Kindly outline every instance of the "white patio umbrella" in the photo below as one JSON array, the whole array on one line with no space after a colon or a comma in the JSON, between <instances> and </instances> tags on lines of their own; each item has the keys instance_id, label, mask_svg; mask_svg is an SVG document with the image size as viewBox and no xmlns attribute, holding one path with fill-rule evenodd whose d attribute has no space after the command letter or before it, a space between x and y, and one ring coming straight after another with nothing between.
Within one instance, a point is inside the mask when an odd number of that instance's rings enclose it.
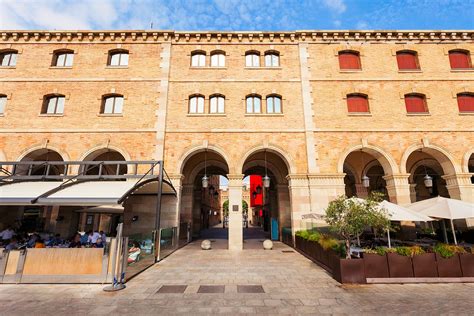
<instances>
[{"instance_id":1,"label":"white patio umbrella","mask_svg":"<svg viewBox=\"0 0 474 316\"><path fill-rule=\"evenodd\" d=\"M430 218L430 217L420 213L415 212L405 207L384 200L377 205L382 209L386 210L389 216L391 221L417 221L424 222L434 220ZM387 230L388 244L390 249L391 247L390 232L391 231Z\"/></svg>"},{"instance_id":2,"label":"white patio umbrella","mask_svg":"<svg viewBox=\"0 0 474 316\"><path fill-rule=\"evenodd\" d=\"M472 203L454 199L446 198L438 196L438 197L433 198L413 203L407 207L408 208L421 214L436 218L449 219L451 224L451 227L455 244L457 245L457 240L455 234L453 220L458 219L474 218L474 204Z\"/></svg>"}]
</instances>

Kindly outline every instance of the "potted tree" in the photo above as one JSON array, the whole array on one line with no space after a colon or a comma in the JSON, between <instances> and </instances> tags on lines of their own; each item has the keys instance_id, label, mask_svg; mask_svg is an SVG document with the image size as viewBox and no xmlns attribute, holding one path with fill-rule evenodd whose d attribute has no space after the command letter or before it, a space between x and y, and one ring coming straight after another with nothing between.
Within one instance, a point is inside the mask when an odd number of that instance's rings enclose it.
<instances>
[{"instance_id":1,"label":"potted tree","mask_svg":"<svg viewBox=\"0 0 474 316\"><path fill-rule=\"evenodd\" d=\"M364 261L361 259L351 259L350 245L352 240L360 237L366 227L370 227L377 229L385 230L390 228L390 222L386 210L378 207L378 203L381 199L381 194L371 194L368 199L364 200L342 196L330 202L326 210L326 221L330 226L331 230L341 236L344 241L345 247L345 259L341 259L339 263L338 275L335 276L337 280L343 283L366 283L366 278L364 268Z\"/></svg>"}]
</instances>

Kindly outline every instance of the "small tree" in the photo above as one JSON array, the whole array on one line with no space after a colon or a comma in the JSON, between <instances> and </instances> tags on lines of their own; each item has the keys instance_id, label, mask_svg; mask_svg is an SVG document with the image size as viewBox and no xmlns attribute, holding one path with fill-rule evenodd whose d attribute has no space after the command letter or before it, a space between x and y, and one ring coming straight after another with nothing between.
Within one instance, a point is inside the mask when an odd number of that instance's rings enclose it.
<instances>
[{"instance_id":1,"label":"small tree","mask_svg":"<svg viewBox=\"0 0 474 316\"><path fill-rule=\"evenodd\" d=\"M380 194L374 194L365 200L353 198L348 198L345 196L341 196L330 202L326 210L326 222L330 225L330 229L341 236L345 240L346 258L350 260L350 244L351 240L360 236L366 227L371 227L375 229L389 229L390 223L386 210L378 207L378 204L381 199Z\"/></svg>"}]
</instances>

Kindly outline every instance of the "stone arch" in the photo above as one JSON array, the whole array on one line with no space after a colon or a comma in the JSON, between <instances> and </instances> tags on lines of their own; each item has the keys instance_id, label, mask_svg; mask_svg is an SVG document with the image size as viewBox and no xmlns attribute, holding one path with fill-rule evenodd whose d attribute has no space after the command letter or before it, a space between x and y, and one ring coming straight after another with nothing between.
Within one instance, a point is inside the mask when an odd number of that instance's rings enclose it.
<instances>
[{"instance_id":1,"label":"stone arch","mask_svg":"<svg viewBox=\"0 0 474 316\"><path fill-rule=\"evenodd\" d=\"M272 174L274 175L278 182L279 183L286 183L287 181L286 177L287 175L282 174L280 169L272 163L267 161L267 166L270 171L271 169ZM243 167L245 169L249 169L260 166L260 165L264 164L264 160L260 160L256 159L258 160L253 160L244 164ZM245 179L245 174L244 177Z\"/></svg>"},{"instance_id":2,"label":"stone arch","mask_svg":"<svg viewBox=\"0 0 474 316\"><path fill-rule=\"evenodd\" d=\"M131 161L131 158L128 152L118 147L112 145L106 144L102 144L104 145L99 145L90 149L84 153L80 156L79 161L84 161L87 157L91 155L95 152L99 152L108 150L112 150L117 152L121 154L125 159L125 161Z\"/></svg>"},{"instance_id":3,"label":"stone arch","mask_svg":"<svg viewBox=\"0 0 474 316\"><path fill-rule=\"evenodd\" d=\"M465 153L465 154L463 158L462 164L463 172L469 173L469 160L470 160L472 155L474 155L474 149L472 149Z\"/></svg>"},{"instance_id":4,"label":"stone arch","mask_svg":"<svg viewBox=\"0 0 474 316\"><path fill-rule=\"evenodd\" d=\"M176 171L177 174L183 174L183 170L185 166L187 161L193 156L198 153L206 151L213 151L220 155L224 160L226 162L230 170L229 161L230 161L224 150L219 147L215 145L197 145L199 146L194 146L186 150L181 156L178 161Z\"/></svg>"},{"instance_id":5,"label":"stone arch","mask_svg":"<svg viewBox=\"0 0 474 316\"><path fill-rule=\"evenodd\" d=\"M265 151L271 152L275 154L280 157L285 164L287 168L289 174L296 173L296 168L290 155L288 154L281 148L272 144L264 145L255 146L250 149L245 153L237 166L236 172L240 172L243 168L246 161L250 156L260 151Z\"/></svg>"},{"instance_id":6,"label":"stone arch","mask_svg":"<svg viewBox=\"0 0 474 316\"><path fill-rule=\"evenodd\" d=\"M49 150L53 151L57 153L62 157L63 161L70 161L70 157L68 153L59 149L58 147L48 145L41 144L43 145L37 145L29 148L22 151L20 155L17 159L17 161L21 161L23 159L29 154L35 152L33 151L42 150Z\"/></svg>"},{"instance_id":7,"label":"stone arch","mask_svg":"<svg viewBox=\"0 0 474 316\"><path fill-rule=\"evenodd\" d=\"M383 166L384 172L388 175L394 174L399 172L399 169L394 159L380 147L372 145L364 145L360 144L349 148L343 153L338 162L337 170L339 173L343 173L344 163L349 154L356 151L361 150L366 153L371 155Z\"/></svg>"},{"instance_id":8,"label":"stone arch","mask_svg":"<svg viewBox=\"0 0 474 316\"><path fill-rule=\"evenodd\" d=\"M445 175L450 175L462 172L461 171L461 168L455 161L449 152L444 149L440 147L435 145L430 145L418 144L410 146L406 149L401 159L400 164L400 169L401 173L406 174L407 172L407 165L408 159L413 152L420 150L430 155L437 160L440 164L442 168Z\"/></svg>"},{"instance_id":9,"label":"stone arch","mask_svg":"<svg viewBox=\"0 0 474 316\"><path fill-rule=\"evenodd\" d=\"M195 166L190 172L188 177L184 177L183 182L183 184L193 184L194 180L201 170L203 170L205 166L205 162L201 162ZM212 165L223 170L227 170L227 164L221 161L215 160L207 160L207 165Z\"/></svg>"}]
</instances>

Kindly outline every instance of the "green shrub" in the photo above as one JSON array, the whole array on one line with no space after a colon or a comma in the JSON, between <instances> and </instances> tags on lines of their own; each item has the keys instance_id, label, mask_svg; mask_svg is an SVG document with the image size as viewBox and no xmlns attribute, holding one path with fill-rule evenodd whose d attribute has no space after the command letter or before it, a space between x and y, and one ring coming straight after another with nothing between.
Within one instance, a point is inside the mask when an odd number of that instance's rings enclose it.
<instances>
[{"instance_id":1,"label":"green shrub","mask_svg":"<svg viewBox=\"0 0 474 316\"><path fill-rule=\"evenodd\" d=\"M466 253L466 250L462 247L454 245L451 245L439 243L433 247L433 251L438 254L442 257L445 258L449 258L453 256L457 253Z\"/></svg>"},{"instance_id":2,"label":"green shrub","mask_svg":"<svg viewBox=\"0 0 474 316\"><path fill-rule=\"evenodd\" d=\"M337 248L339 245L339 241L327 235L321 234L319 238L318 242L324 250L333 249L337 249Z\"/></svg>"},{"instance_id":3,"label":"green shrub","mask_svg":"<svg viewBox=\"0 0 474 316\"><path fill-rule=\"evenodd\" d=\"M400 247L396 247L395 249L397 254L404 256L413 257L413 256L425 253L425 252L421 247L417 246L407 247L402 246Z\"/></svg>"},{"instance_id":4,"label":"green shrub","mask_svg":"<svg viewBox=\"0 0 474 316\"><path fill-rule=\"evenodd\" d=\"M308 238L308 240L318 242L321 236L322 235L318 232L315 231L311 233L310 234Z\"/></svg>"},{"instance_id":5,"label":"green shrub","mask_svg":"<svg viewBox=\"0 0 474 316\"><path fill-rule=\"evenodd\" d=\"M304 239L308 239L310 235L309 231L305 230L299 230L301 231L297 231L295 235L300 237Z\"/></svg>"}]
</instances>

